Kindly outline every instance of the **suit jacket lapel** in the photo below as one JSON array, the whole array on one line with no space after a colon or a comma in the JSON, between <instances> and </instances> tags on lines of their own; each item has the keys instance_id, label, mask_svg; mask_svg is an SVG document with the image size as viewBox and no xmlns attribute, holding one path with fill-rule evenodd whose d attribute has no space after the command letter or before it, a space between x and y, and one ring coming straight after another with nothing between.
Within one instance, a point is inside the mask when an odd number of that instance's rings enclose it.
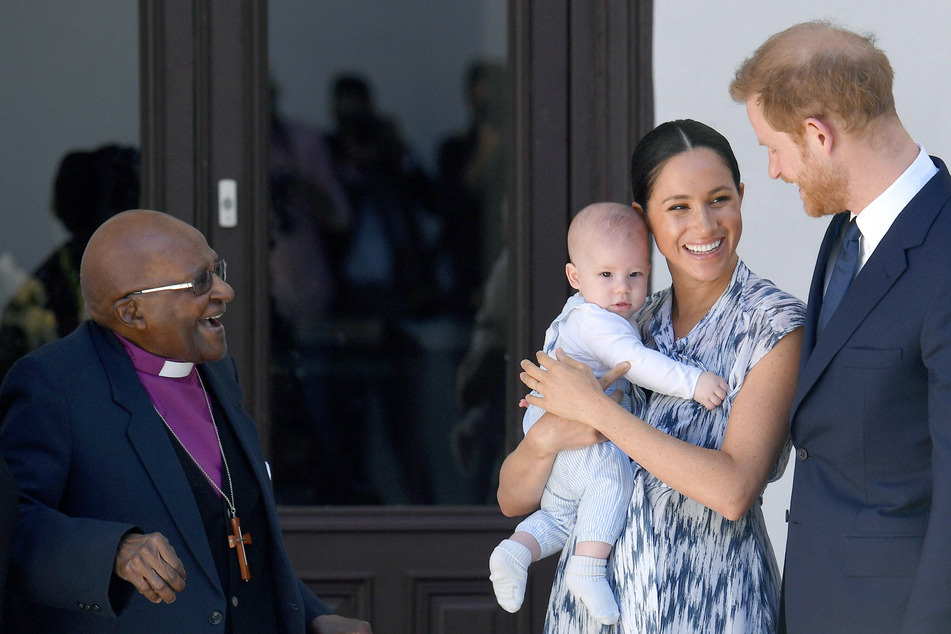
<instances>
[{"instance_id":1,"label":"suit jacket lapel","mask_svg":"<svg viewBox=\"0 0 951 634\"><path fill-rule=\"evenodd\" d=\"M277 513L273 490L261 449L256 427L253 421L244 411L241 406L242 397L232 359L228 358L224 361L202 364L202 371L208 389L214 393L222 410L226 415L238 441L246 455L261 492L266 523L271 540L271 565L273 570L276 595L284 598L284 602L300 603L303 599L281 544L282 537L280 523Z\"/></svg>"},{"instance_id":2,"label":"suit jacket lapel","mask_svg":"<svg viewBox=\"0 0 951 634\"><path fill-rule=\"evenodd\" d=\"M905 249L897 238L889 233L879 245L873 255L855 278L826 328L813 339L817 344L801 366L796 399L794 403L794 410L838 352L846 343L864 319L906 269ZM809 322L814 330L816 321L814 317ZM810 312L814 316L818 313L818 309Z\"/></svg>"},{"instance_id":3,"label":"suit jacket lapel","mask_svg":"<svg viewBox=\"0 0 951 634\"><path fill-rule=\"evenodd\" d=\"M821 334L815 335L815 327L821 301L826 262L836 233L830 228L821 248L810 292L804 347L798 386L793 406L793 414L825 369L867 316L907 268L906 250L922 244L936 216L951 194L951 177L942 161L931 157L940 170L900 213L872 255L855 278L833 317Z\"/></svg>"},{"instance_id":4,"label":"suit jacket lapel","mask_svg":"<svg viewBox=\"0 0 951 634\"><path fill-rule=\"evenodd\" d=\"M220 585L219 578L192 490L162 421L156 412L129 359L118 340L105 329L96 326L97 336L93 338L111 385L114 402L129 412L129 424L127 430L129 441L138 454L150 479L183 537L194 558L215 586Z\"/></svg>"},{"instance_id":5,"label":"suit jacket lapel","mask_svg":"<svg viewBox=\"0 0 951 634\"><path fill-rule=\"evenodd\" d=\"M246 456L265 501L262 507L266 510L268 528L271 536L281 536L280 523L276 513L276 504L270 479L260 447L260 442L254 422L245 412L241 405L242 397L232 359L228 358L224 361L203 364L201 368L209 391L213 393L226 416ZM275 566L281 566L281 560L273 562ZM282 578L278 573L276 579Z\"/></svg>"},{"instance_id":6,"label":"suit jacket lapel","mask_svg":"<svg viewBox=\"0 0 951 634\"><path fill-rule=\"evenodd\" d=\"M233 430L243 450L248 457L253 471L263 491L270 489L269 479L264 469L263 460L260 451L260 442L257 436L257 430L254 424L241 407L241 392L235 379L227 377L227 369L224 364L232 364L230 358L222 362L201 364L201 371L210 392L215 395Z\"/></svg>"}]
</instances>

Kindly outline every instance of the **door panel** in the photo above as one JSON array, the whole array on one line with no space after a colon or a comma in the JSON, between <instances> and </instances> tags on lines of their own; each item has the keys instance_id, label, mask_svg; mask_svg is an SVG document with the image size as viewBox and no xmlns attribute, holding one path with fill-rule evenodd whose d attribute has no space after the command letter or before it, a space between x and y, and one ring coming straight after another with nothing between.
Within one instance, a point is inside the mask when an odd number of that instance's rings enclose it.
<instances>
[{"instance_id":1,"label":"door panel","mask_svg":"<svg viewBox=\"0 0 951 634\"><path fill-rule=\"evenodd\" d=\"M468 634L536 632L541 630L555 558L532 565L525 605L517 614L508 614L497 606L487 579L487 557L497 543L510 534L515 522L502 518L496 509L473 507L448 508L442 507L390 508L383 513L374 508L344 508L324 511L287 507L281 514L288 550L302 579L340 614L361 614L371 619L375 633L423 633Z\"/></svg>"},{"instance_id":2,"label":"door panel","mask_svg":"<svg viewBox=\"0 0 951 634\"><path fill-rule=\"evenodd\" d=\"M256 0L140 0L143 207L167 212L196 226L229 265L229 282L236 292L226 315L229 351L238 363L245 399L245 406L259 425L267 425L267 375L256 370L267 357L268 297L266 209L267 112L266 77L266 3ZM233 227L221 222L219 211L219 185L222 180L236 181L236 222ZM260 433L267 456L269 435Z\"/></svg>"}]
</instances>

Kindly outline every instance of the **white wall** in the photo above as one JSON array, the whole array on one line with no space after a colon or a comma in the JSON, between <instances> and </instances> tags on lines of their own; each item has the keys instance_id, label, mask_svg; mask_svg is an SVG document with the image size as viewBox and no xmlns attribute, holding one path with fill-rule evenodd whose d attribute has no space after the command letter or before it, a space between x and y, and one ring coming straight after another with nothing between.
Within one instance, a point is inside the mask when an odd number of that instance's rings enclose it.
<instances>
[{"instance_id":1,"label":"white wall","mask_svg":"<svg viewBox=\"0 0 951 634\"><path fill-rule=\"evenodd\" d=\"M876 33L878 46L888 54L895 71L895 94L898 112L910 134L930 153L951 161L951 85L946 76L951 64L951 4L944 0L803 0L793 3L752 0L662 0L654 3L654 76L657 122L680 118L692 118L714 126L730 140L738 159L747 194L743 202L744 232L738 252L752 270L802 299L806 298L817 249L827 221L806 217L796 187L768 179L766 151L756 141L742 105L734 104L727 93L736 66L751 54L768 36L798 22L817 18L831 19L855 31ZM792 468L788 468L784 478L767 489L764 507L773 544L782 565L786 529L784 517L790 491ZM670 284L665 265L655 266L654 289ZM655 253L655 262L662 263L660 253Z\"/></svg>"}]
</instances>

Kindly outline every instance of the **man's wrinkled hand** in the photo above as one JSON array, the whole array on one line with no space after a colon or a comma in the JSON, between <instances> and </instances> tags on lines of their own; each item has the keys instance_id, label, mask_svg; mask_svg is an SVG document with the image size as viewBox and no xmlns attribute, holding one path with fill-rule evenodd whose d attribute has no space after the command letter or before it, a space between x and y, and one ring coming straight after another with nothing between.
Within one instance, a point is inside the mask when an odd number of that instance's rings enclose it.
<instances>
[{"instance_id":1,"label":"man's wrinkled hand","mask_svg":"<svg viewBox=\"0 0 951 634\"><path fill-rule=\"evenodd\" d=\"M138 592L154 603L164 602L169 604L175 601L178 592L184 591L186 574L182 563L165 537L158 532L145 535L137 533L129 533L122 539L117 550L114 571L116 575L132 584Z\"/></svg>"}]
</instances>

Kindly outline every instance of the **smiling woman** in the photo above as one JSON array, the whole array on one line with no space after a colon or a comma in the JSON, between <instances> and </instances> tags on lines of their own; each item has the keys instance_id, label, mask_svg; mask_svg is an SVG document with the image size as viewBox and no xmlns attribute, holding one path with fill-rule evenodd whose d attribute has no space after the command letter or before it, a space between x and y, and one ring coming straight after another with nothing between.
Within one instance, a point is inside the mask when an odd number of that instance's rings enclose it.
<instances>
[{"instance_id":1,"label":"smiling woman","mask_svg":"<svg viewBox=\"0 0 951 634\"><path fill-rule=\"evenodd\" d=\"M788 419L798 363L804 305L748 270L735 253L741 232L739 171L728 141L708 126L688 120L664 123L643 138L632 154L632 182L636 207L642 211L671 270L673 286L651 296L636 318L645 343L675 360L720 375L730 384L724 404L710 411L690 400L655 392L635 416L605 396L587 366L563 356L558 360L539 352L538 365L523 360L523 380L529 387L541 381L545 397L528 396L527 401L572 422L592 427L632 458L635 482L626 524L609 562L620 609L619 631L698 631L713 624L717 630L775 632L780 577L758 500L767 482L781 475L788 455ZM503 465L498 498L504 512L514 516L534 509L557 452L577 443L578 431L561 422L539 420ZM567 592L566 555L562 555L549 608L546 632L595 632L598 626ZM572 534L563 553L570 553L579 537Z\"/></svg>"},{"instance_id":2,"label":"smiling woman","mask_svg":"<svg viewBox=\"0 0 951 634\"><path fill-rule=\"evenodd\" d=\"M683 120L662 124L642 140L632 158L632 177L635 208L644 214L658 248L665 257L674 283L689 284L704 296L693 306L674 298L672 312L675 335L682 336L693 327L722 293L729 282L738 261L736 249L743 230L740 209L744 190L736 160L726 139L709 127L694 121Z\"/></svg>"},{"instance_id":3,"label":"smiling woman","mask_svg":"<svg viewBox=\"0 0 951 634\"><path fill-rule=\"evenodd\" d=\"M672 276L679 277L688 276L696 280L712 283L714 292L723 290L737 262L736 248L742 232L742 221L740 211L743 187L732 182L729 170L715 151L700 147L671 157L656 180L650 202L646 207L645 217L660 250L667 260Z\"/></svg>"}]
</instances>

